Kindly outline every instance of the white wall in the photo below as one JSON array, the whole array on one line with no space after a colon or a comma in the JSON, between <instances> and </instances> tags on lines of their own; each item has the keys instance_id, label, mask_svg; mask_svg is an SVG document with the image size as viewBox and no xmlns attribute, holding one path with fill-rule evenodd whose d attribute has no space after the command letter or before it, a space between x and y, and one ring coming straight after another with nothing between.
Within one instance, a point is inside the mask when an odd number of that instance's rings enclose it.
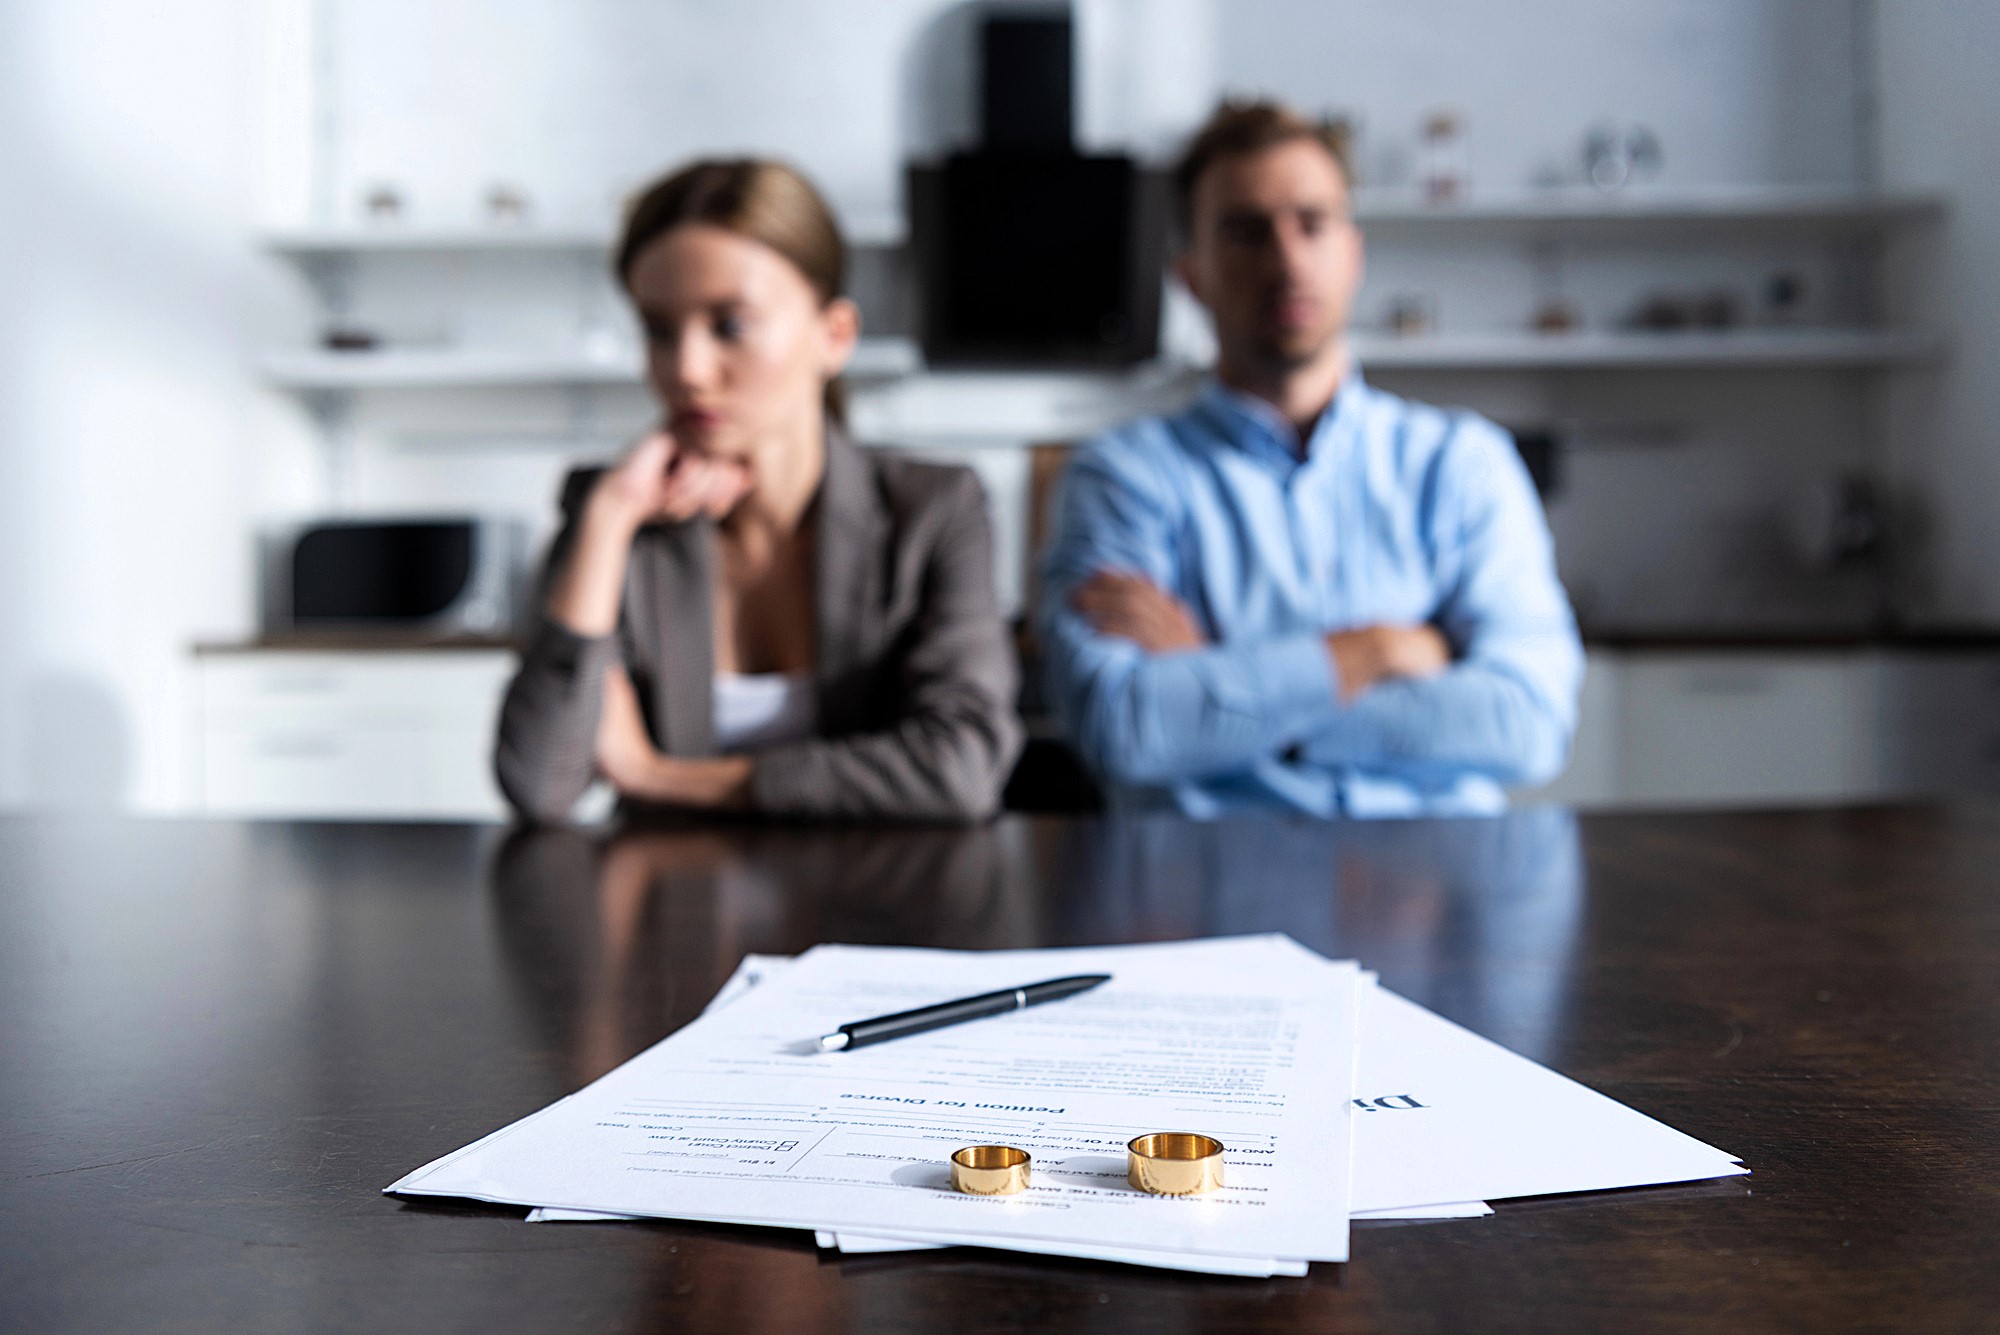
<instances>
[{"instance_id":1,"label":"white wall","mask_svg":"<svg viewBox=\"0 0 2000 1335\"><path fill-rule=\"evenodd\" d=\"M0 802L176 810L188 795L189 643L198 636L239 633L249 626L246 518L264 487L282 488L287 461L302 457L287 409L252 389L242 369L247 348L268 329L278 290L245 243L258 183L259 8L227 0L156 5L139 0L0 5L0 147L9 209L0 234L0 624Z\"/></svg>"},{"instance_id":2,"label":"white wall","mask_svg":"<svg viewBox=\"0 0 2000 1335\"><path fill-rule=\"evenodd\" d=\"M724 6L693 0L485 0L481 3L322 0L332 40L323 93L335 144L324 166L336 217L352 217L371 183L395 182L410 196L415 216L440 223L472 219L490 182L524 185L551 219L606 220L622 194L659 169L698 153L752 149L796 158L854 220L873 221L898 210L903 157L970 139L974 86L969 51L974 6L958 0L767 0ZM1476 182L1508 188L1575 171L1585 128L1606 116L1649 123L1666 145L1665 183L1853 182L1857 173L1858 0L1659 0L1612 6L1596 0L1419 0L1397 5L1335 0L1078 0L1079 132L1086 143L1168 157L1221 91L1264 91L1359 117L1370 177L1392 181L1407 159L1422 112L1447 105L1467 114Z\"/></svg>"},{"instance_id":3,"label":"white wall","mask_svg":"<svg viewBox=\"0 0 2000 1335\"><path fill-rule=\"evenodd\" d=\"M551 4L544 0L484 0L478 4L343 0L334 6L333 99L337 116L336 205L340 217L353 216L359 193L374 181L394 182L411 197L413 217L438 223L468 220L491 181L511 181L529 188L549 217L599 221L613 217L620 197L646 177L696 152L772 150L808 163L851 218L887 215L898 203L891 166L900 155L900 57L939 6L934 0L843 0L814 4L595 3Z\"/></svg>"},{"instance_id":4,"label":"white wall","mask_svg":"<svg viewBox=\"0 0 2000 1335\"><path fill-rule=\"evenodd\" d=\"M335 218L352 218L371 184L393 182L411 198L413 218L448 223L475 219L491 182L527 187L546 218L594 223L610 219L624 195L653 175L695 155L734 152L776 153L804 165L852 225L871 226L900 218L902 163L974 139L973 6L957 0L761 0L739 5L692 0L482 0L479 4L389 0L326 0L331 46L324 96L336 143L325 167ZM1168 149L1211 102L1214 86L1211 0L1078 0L1079 130L1085 141Z\"/></svg>"},{"instance_id":5,"label":"white wall","mask_svg":"<svg viewBox=\"0 0 2000 1335\"><path fill-rule=\"evenodd\" d=\"M1219 75L1230 90L1277 93L1305 107L1349 114L1358 120L1361 171L1379 185L1405 179L1421 115L1435 107L1455 108L1465 116L1475 186L1514 190L1551 177L1576 180L1585 129L1602 117L1647 124L1664 146L1663 184L1851 183L1856 175L1858 33L1854 0L1512 0L1418 0L1392 5L1364 0L1234 0L1220 29Z\"/></svg>"},{"instance_id":6,"label":"white wall","mask_svg":"<svg viewBox=\"0 0 2000 1335\"><path fill-rule=\"evenodd\" d=\"M1937 376L1907 387L1892 406L1894 465L1927 532L1923 563L1906 593L1921 620L1945 624L1991 624L2000 619L2000 152L1994 132L2000 121L2000 83L1994 76L1994 53L2000 50L2000 7L1987 0L1888 0L1877 5L1881 177L1888 187L1937 191L1948 199L1949 211L1936 245L1909 258L1911 314L1945 329L1951 341L1951 360Z\"/></svg>"}]
</instances>

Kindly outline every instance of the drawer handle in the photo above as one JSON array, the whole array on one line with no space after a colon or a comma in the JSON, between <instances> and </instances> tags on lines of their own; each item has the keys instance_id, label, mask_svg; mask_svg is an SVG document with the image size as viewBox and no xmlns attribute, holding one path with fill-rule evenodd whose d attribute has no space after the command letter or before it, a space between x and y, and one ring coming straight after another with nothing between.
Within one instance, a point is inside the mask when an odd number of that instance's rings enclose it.
<instances>
[{"instance_id":1,"label":"drawer handle","mask_svg":"<svg viewBox=\"0 0 2000 1335\"><path fill-rule=\"evenodd\" d=\"M1743 696L1767 694L1774 690L1776 682L1769 674L1723 670L1704 672L1690 672L1683 679L1684 688L1689 694Z\"/></svg>"},{"instance_id":2,"label":"drawer handle","mask_svg":"<svg viewBox=\"0 0 2000 1335\"><path fill-rule=\"evenodd\" d=\"M259 681L260 688L268 694L325 694L339 691L342 687L341 679L335 675L296 675L268 676Z\"/></svg>"},{"instance_id":3,"label":"drawer handle","mask_svg":"<svg viewBox=\"0 0 2000 1335\"><path fill-rule=\"evenodd\" d=\"M257 751L261 756L280 759L324 759L339 755L341 750L339 739L329 735L295 735L268 737L258 740Z\"/></svg>"}]
</instances>

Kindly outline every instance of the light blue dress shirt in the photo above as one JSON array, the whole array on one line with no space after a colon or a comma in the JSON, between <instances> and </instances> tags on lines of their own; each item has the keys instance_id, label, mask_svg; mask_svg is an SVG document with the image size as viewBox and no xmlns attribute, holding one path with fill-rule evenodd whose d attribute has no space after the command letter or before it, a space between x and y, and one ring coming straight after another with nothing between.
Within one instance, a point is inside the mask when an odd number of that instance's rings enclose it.
<instances>
[{"instance_id":1,"label":"light blue dress shirt","mask_svg":"<svg viewBox=\"0 0 2000 1335\"><path fill-rule=\"evenodd\" d=\"M1121 806L1167 806L1201 818L1245 810L1292 810L1319 816L1490 814L1505 809L1504 787L1547 782L1566 762L1584 661L1573 617L1555 571L1551 539L1534 489L1508 435L1483 418L1409 402L1371 387L1354 371L1299 448L1297 431L1268 404L1213 383L1180 415L1135 421L1094 440L1077 455L1059 490L1038 615L1057 718ZM1078 585L1105 569L1141 573L1189 605L1210 646L1154 656L1127 640L1098 634L1069 604ZM1453 646L1453 665L1433 678L1384 680L1343 704L1325 635L1379 623L1432 624Z\"/></svg>"}]
</instances>

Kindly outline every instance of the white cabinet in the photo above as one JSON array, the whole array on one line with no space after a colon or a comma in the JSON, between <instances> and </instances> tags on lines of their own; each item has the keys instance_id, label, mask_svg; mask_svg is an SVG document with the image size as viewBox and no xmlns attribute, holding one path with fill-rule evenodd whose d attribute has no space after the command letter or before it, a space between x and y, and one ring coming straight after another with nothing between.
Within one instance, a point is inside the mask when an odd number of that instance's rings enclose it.
<instances>
[{"instance_id":1,"label":"white cabinet","mask_svg":"<svg viewBox=\"0 0 2000 1335\"><path fill-rule=\"evenodd\" d=\"M270 649L202 653L199 657L201 794L204 810L216 815L343 819L488 819L503 817L506 809L491 776L490 760L499 701L515 664L511 652L497 649L302 651Z\"/></svg>"},{"instance_id":2,"label":"white cabinet","mask_svg":"<svg viewBox=\"0 0 2000 1335\"><path fill-rule=\"evenodd\" d=\"M1630 806L1702 806L1825 803L1884 795L1881 654L1859 651L1782 651L1646 652L1626 655L1619 669L1619 800Z\"/></svg>"},{"instance_id":3,"label":"white cabinet","mask_svg":"<svg viewBox=\"0 0 2000 1335\"><path fill-rule=\"evenodd\" d=\"M1621 655L1593 650L1587 654L1586 673L1579 700L1578 720L1568 764L1559 778L1541 788L1516 793L1516 801L1561 804L1585 809L1609 807L1618 804L1620 791L1621 701Z\"/></svg>"},{"instance_id":4,"label":"white cabinet","mask_svg":"<svg viewBox=\"0 0 2000 1335\"><path fill-rule=\"evenodd\" d=\"M1929 660L1871 648L1815 649L1592 649L1570 765L1553 784L1517 796L1524 802L1560 802L1582 808L1798 805L1886 799L1921 791L1961 791L1978 762L1970 754L1958 757L1957 770L1948 775L1937 754L1978 751L1938 725L1958 709L1943 702L1965 695L1966 683L1931 681ZM1992 699L1986 741L1993 786L2000 789L2000 659L1983 680Z\"/></svg>"},{"instance_id":5,"label":"white cabinet","mask_svg":"<svg viewBox=\"0 0 2000 1335\"><path fill-rule=\"evenodd\" d=\"M2000 791L2000 651L1687 649L1592 649L1570 766L1554 783L1517 798L1587 808L1794 805ZM500 649L427 649L399 651L239 650L201 653L201 789L205 811L219 815L333 819L499 819L507 814L489 764L497 713L515 656Z\"/></svg>"}]
</instances>

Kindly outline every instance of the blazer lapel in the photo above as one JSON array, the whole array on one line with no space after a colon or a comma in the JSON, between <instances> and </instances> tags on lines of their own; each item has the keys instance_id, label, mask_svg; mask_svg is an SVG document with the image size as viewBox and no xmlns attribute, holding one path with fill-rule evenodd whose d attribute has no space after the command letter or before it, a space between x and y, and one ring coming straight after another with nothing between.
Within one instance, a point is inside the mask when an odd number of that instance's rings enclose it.
<instances>
[{"instance_id":1,"label":"blazer lapel","mask_svg":"<svg viewBox=\"0 0 2000 1335\"><path fill-rule=\"evenodd\" d=\"M823 721L829 712L826 685L868 661L876 645L884 573L880 567L888 526L868 463L842 429L829 422L824 470L816 508L816 679L821 688ZM652 627L634 626L635 638L662 646L654 686L654 719L664 751L673 756L713 755L713 618L714 524L705 518L659 529L658 559L635 564L634 575L643 581L638 602L655 618Z\"/></svg>"},{"instance_id":2,"label":"blazer lapel","mask_svg":"<svg viewBox=\"0 0 2000 1335\"><path fill-rule=\"evenodd\" d=\"M826 433L826 458L818 505L816 592L817 650L816 676L822 684L862 664L873 653L882 594L881 560L888 524L866 459L838 425L829 422Z\"/></svg>"}]
</instances>

